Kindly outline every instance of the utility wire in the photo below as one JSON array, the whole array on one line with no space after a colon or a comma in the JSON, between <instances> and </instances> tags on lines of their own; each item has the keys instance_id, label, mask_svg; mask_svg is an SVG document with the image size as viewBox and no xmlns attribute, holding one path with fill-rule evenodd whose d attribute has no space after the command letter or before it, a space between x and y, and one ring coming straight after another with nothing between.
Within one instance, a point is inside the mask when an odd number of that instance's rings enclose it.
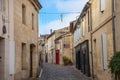
<instances>
[{"instance_id":1,"label":"utility wire","mask_svg":"<svg viewBox=\"0 0 120 80\"><path fill-rule=\"evenodd\" d=\"M40 14L79 14L81 12L70 12L58 13L46 12L40 12Z\"/></svg>"},{"instance_id":2,"label":"utility wire","mask_svg":"<svg viewBox=\"0 0 120 80\"><path fill-rule=\"evenodd\" d=\"M62 23L63 21L63 14L80 14L80 12L70 12L58 13L46 12L40 12L40 14L46 14L44 15L49 14L56 14L60 15L61 21Z\"/></svg>"}]
</instances>

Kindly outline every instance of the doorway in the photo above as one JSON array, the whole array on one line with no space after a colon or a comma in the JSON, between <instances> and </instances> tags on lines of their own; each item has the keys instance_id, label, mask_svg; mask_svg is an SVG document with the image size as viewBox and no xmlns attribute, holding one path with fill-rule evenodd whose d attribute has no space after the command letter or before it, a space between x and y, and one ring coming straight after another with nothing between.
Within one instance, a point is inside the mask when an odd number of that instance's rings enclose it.
<instances>
[{"instance_id":1,"label":"doorway","mask_svg":"<svg viewBox=\"0 0 120 80\"><path fill-rule=\"evenodd\" d=\"M4 63L5 53L5 39L0 37L0 80L4 80L4 72L5 64L4 66L5 61Z\"/></svg>"},{"instance_id":2,"label":"doorway","mask_svg":"<svg viewBox=\"0 0 120 80\"><path fill-rule=\"evenodd\" d=\"M33 61L34 63L33 59L35 50L35 45L34 44L30 44L30 77L33 77Z\"/></svg>"},{"instance_id":3,"label":"doorway","mask_svg":"<svg viewBox=\"0 0 120 80\"><path fill-rule=\"evenodd\" d=\"M59 50L56 50L56 64L59 64L60 61Z\"/></svg>"},{"instance_id":4,"label":"doorway","mask_svg":"<svg viewBox=\"0 0 120 80\"><path fill-rule=\"evenodd\" d=\"M82 70L81 70L86 76L90 77L90 70L89 57L89 52L88 41L84 41L86 42L83 42L81 46L81 50L82 62Z\"/></svg>"}]
</instances>

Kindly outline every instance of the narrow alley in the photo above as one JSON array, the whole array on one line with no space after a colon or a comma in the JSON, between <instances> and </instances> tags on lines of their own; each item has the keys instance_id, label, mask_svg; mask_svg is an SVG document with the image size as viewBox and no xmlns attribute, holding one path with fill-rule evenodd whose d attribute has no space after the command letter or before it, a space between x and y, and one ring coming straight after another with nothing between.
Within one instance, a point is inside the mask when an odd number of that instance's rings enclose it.
<instances>
[{"instance_id":1,"label":"narrow alley","mask_svg":"<svg viewBox=\"0 0 120 80\"><path fill-rule=\"evenodd\" d=\"M43 67L43 71L40 79L36 79L39 80L91 80L85 76L81 73L79 72L81 71L79 71L72 66L63 66L52 64L44 63Z\"/></svg>"}]
</instances>

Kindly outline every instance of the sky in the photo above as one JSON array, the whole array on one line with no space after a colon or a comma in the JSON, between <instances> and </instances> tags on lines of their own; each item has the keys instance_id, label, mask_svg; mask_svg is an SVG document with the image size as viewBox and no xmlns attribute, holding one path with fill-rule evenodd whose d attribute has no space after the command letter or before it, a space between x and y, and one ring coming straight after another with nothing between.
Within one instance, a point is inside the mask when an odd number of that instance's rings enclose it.
<instances>
[{"instance_id":1,"label":"sky","mask_svg":"<svg viewBox=\"0 0 120 80\"><path fill-rule=\"evenodd\" d=\"M55 30L65 27L69 26L69 24L70 22L75 20L79 17L80 13L82 10L85 4L88 0L39 0L40 4L41 2L42 8L39 12L39 19L38 17L39 21L38 19L39 23L39 34L48 34L50 33L50 29ZM61 16L62 14L62 18Z\"/></svg>"}]
</instances>

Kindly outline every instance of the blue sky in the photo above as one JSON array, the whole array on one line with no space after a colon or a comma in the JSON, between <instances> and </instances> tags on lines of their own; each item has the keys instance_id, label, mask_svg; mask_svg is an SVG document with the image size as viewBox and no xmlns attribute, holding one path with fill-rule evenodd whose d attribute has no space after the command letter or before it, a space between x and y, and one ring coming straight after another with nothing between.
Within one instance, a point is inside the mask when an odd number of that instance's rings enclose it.
<instances>
[{"instance_id":1,"label":"blue sky","mask_svg":"<svg viewBox=\"0 0 120 80\"><path fill-rule=\"evenodd\" d=\"M50 33L50 29L53 29L54 30L69 26L69 23L77 18L80 14L81 13L70 13L73 12L81 12L81 11L83 8L85 4L88 0L39 0L40 4L41 2L42 8L39 12L39 19L38 17L39 21L39 34L48 34ZM68 13L66 14L62 14L63 18L62 17L63 21L61 21L61 16L60 18L61 13ZM51 13L53 14L48 14ZM46 13L43 13L44 12Z\"/></svg>"}]
</instances>

